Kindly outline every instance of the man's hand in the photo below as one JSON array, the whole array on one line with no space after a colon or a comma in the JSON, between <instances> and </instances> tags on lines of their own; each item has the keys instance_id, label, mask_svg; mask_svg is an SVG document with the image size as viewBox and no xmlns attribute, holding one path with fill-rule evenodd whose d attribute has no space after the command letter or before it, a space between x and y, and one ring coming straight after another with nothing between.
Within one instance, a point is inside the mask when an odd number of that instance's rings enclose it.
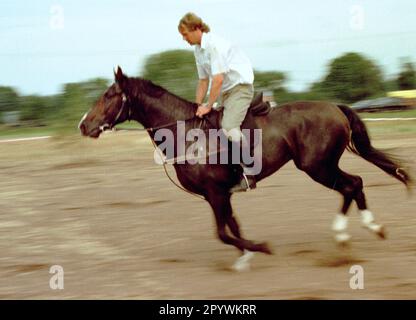
<instances>
[{"instance_id":1,"label":"man's hand","mask_svg":"<svg viewBox=\"0 0 416 320\"><path fill-rule=\"evenodd\" d=\"M199 105L197 110L196 115L197 116L201 118L205 115L209 113L212 109L212 106L210 106L207 104L201 104L203 105Z\"/></svg>"}]
</instances>

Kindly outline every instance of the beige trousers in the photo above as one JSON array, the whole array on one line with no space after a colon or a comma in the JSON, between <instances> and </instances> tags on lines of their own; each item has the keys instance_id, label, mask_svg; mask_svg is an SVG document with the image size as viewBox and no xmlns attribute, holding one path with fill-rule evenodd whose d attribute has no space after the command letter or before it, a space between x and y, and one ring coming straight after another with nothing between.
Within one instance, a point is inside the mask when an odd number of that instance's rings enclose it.
<instances>
[{"instance_id":1,"label":"beige trousers","mask_svg":"<svg viewBox=\"0 0 416 320\"><path fill-rule=\"evenodd\" d=\"M230 133L229 138L234 141L241 139L239 137L237 140L237 135L241 136L241 132L240 127L246 115L248 109L253 98L254 93L254 89L252 84L240 84L225 92L221 96L222 104L224 107L223 118L221 124L222 128L225 129L226 133Z\"/></svg>"}]
</instances>

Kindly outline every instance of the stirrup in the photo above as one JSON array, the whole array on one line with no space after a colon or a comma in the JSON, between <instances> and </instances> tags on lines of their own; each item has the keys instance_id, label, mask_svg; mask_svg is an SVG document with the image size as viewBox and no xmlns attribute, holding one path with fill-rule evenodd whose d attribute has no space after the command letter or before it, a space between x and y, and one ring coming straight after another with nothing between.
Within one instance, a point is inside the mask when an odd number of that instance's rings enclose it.
<instances>
[{"instance_id":1,"label":"stirrup","mask_svg":"<svg viewBox=\"0 0 416 320\"><path fill-rule=\"evenodd\" d=\"M243 171L242 176L243 174L243 178L245 182L247 187L246 190L251 190L251 188L247 177L245 173Z\"/></svg>"},{"instance_id":2,"label":"stirrup","mask_svg":"<svg viewBox=\"0 0 416 320\"><path fill-rule=\"evenodd\" d=\"M253 181L252 185L250 185L249 178L247 178L246 174L242 173L243 177L237 184L230 188L229 192L231 193L238 192L245 192L252 189L256 188L256 185L255 178L250 178L254 180Z\"/></svg>"}]
</instances>

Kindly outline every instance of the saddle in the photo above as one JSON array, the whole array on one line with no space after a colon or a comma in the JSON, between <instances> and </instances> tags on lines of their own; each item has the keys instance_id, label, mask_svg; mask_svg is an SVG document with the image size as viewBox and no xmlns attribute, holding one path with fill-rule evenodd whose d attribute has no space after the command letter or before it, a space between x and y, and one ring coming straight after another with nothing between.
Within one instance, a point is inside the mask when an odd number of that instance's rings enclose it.
<instances>
[{"instance_id":1,"label":"saddle","mask_svg":"<svg viewBox=\"0 0 416 320\"><path fill-rule=\"evenodd\" d=\"M263 92L260 92L253 98L248 110L247 114L240 128L249 129L254 129L256 128L253 117L260 116L266 116L270 112L271 108L270 104L267 102L263 102ZM223 107L219 107L218 110L212 110L209 114L205 115L204 119L206 120L206 128L219 129L223 115Z\"/></svg>"},{"instance_id":2,"label":"saddle","mask_svg":"<svg viewBox=\"0 0 416 320\"><path fill-rule=\"evenodd\" d=\"M253 116L264 116L268 114L270 112L271 108L270 103L266 102L263 102L263 92L259 92L253 99L250 105L249 110Z\"/></svg>"}]
</instances>

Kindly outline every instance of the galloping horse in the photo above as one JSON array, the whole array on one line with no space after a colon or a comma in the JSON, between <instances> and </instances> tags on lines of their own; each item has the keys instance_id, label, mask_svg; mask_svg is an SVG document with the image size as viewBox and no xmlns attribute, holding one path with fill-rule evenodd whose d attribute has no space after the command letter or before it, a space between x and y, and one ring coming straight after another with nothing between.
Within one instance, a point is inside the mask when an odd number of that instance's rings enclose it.
<instances>
[{"instance_id":1,"label":"galloping horse","mask_svg":"<svg viewBox=\"0 0 416 320\"><path fill-rule=\"evenodd\" d=\"M364 193L362 178L342 171L338 165L341 156L346 148L370 162L409 187L412 179L396 159L372 147L365 125L356 113L347 106L326 102L301 101L282 105L271 110L268 114L254 117L255 126L262 130L262 143L263 147L261 172L255 177L258 182L275 172L292 159L297 167L317 182L340 193L343 197L343 204L340 213L336 214L332 227L337 241L344 242L351 238L347 232L347 212L353 200L357 203L364 226L382 238L385 238L384 227L376 223L373 214L368 210ZM185 130L201 127L202 119L195 117L197 105L175 95L145 79L126 77L119 66L115 74L115 81L99 99L93 108L81 119L79 127L83 135L98 138L103 131L127 120L135 120L148 129L150 138L154 140L156 128L169 128L177 135L177 126L171 124L181 120L185 122ZM266 243L258 243L245 239L241 235L239 225L234 215L230 200L232 194L228 191L236 182L238 177L230 165L225 164L197 163L186 163L174 165L178 179L184 188L194 193L201 195L208 201L214 212L218 236L221 241L239 249L242 254L234 266L237 269L246 268L248 260L254 251L272 254ZM231 234L226 230L227 225Z\"/></svg>"}]
</instances>

